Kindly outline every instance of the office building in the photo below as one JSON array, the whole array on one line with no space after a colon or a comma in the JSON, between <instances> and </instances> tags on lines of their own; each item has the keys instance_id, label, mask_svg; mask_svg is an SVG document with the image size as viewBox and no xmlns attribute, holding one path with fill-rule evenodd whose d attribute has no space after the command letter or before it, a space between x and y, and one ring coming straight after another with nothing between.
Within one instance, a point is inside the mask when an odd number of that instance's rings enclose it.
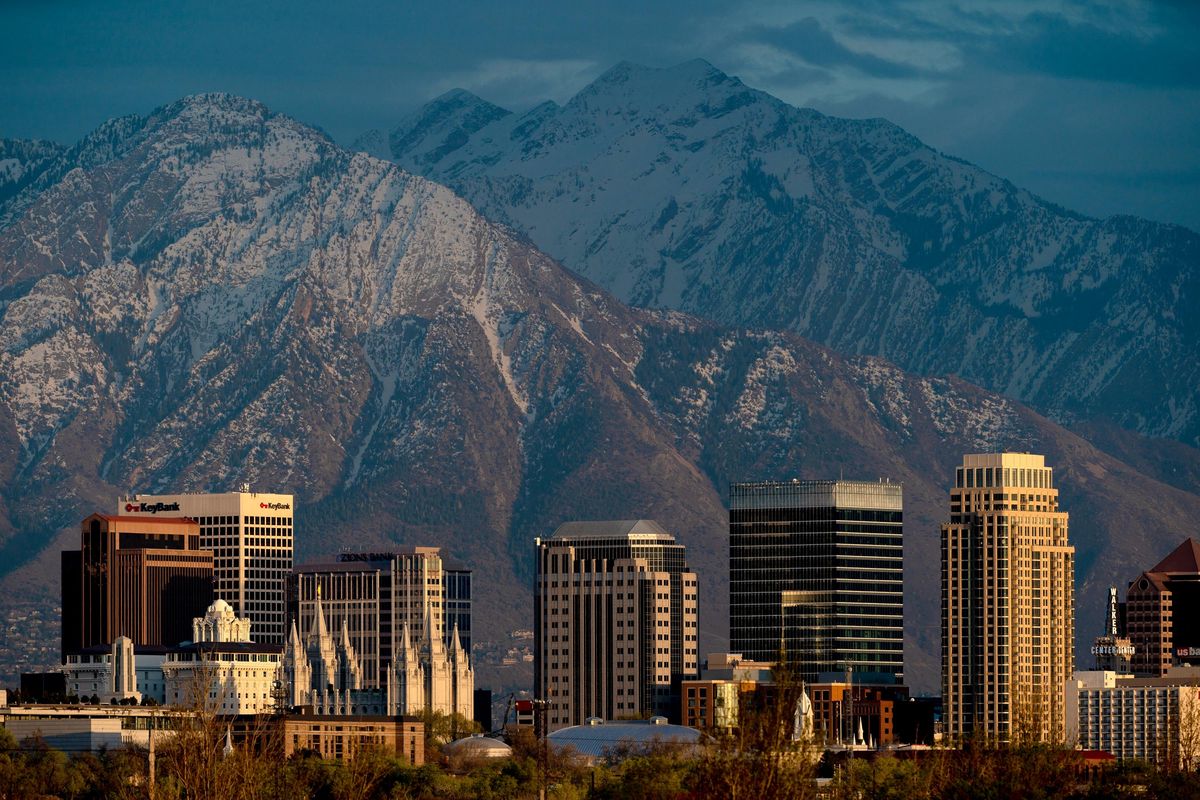
<instances>
[{"instance_id":1,"label":"office building","mask_svg":"<svg viewBox=\"0 0 1200 800\"><path fill-rule=\"evenodd\" d=\"M397 657L406 624L412 641L424 641L427 631L449 649L456 634L462 651L470 652L471 604L471 571L461 566L445 564L438 547L414 547L387 553L341 553L335 561L299 565L287 579L287 615L301 633L314 630L318 589L327 625L335 632L345 628L362 667L363 688L383 688L388 667Z\"/></svg>"},{"instance_id":2,"label":"office building","mask_svg":"<svg viewBox=\"0 0 1200 800\"><path fill-rule=\"evenodd\" d=\"M942 682L945 732L951 739L974 733L1001 740L1019 738L1061 741L1065 723L1061 688L1074 669L1074 548L1068 543L1068 515L1060 509L1052 472L1041 455L1002 453L964 456L950 493L950 522L941 526L941 574Z\"/></svg>"},{"instance_id":3,"label":"office building","mask_svg":"<svg viewBox=\"0 0 1200 800\"><path fill-rule=\"evenodd\" d=\"M1083 750L1109 752L1119 760L1134 759L1151 762L1160 766L1191 771L1200 765L1200 668L1173 668L1160 677L1142 678L1105 671L1079 671L1065 683L1064 700L1067 724L1066 741Z\"/></svg>"},{"instance_id":4,"label":"office building","mask_svg":"<svg viewBox=\"0 0 1200 800\"><path fill-rule=\"evenodd\" d=\"M287 758L304 751L316 752L321 758L349 761L362 752L383 752L398 759L406 760L411 767L424 765L424 725L419 719L399 717L373 716L348 717L343 716L289 715L282 719L283 756Z\"/></svg>"},{"instance_id":5,"label":"office building","mask_svg":"<svg viewBox=\"0 0 1200 800\"><path fill-rule=\"evenodd\" d=\"M698 677L682 681L682 724L698 729L730 731L738 727L739 713L743 706L749 707L759 687L772 682L771 663L750 661L735 653L712 653L706 658Z\"/></svg>"},{"instance_id":6,"label":"office building","mask_svg":"<svg viewBox=\"0 0 1200 800\"><path fill-rule=\"evenodd\" d=\"M732 484L730 491L730 649L756 661L777 661L783 649L788 659L798 664L804 679L812 682L821 673L846 671L889 674L899 679L903 676L903 495L901 485L886 481L794 481Z\"/></svg>"},{"instance_id":7,"label":"office building","mask_svg":"<svg viewBox=\"0 0 1200 800\"><path fill-rule=\"evenodd\" d=\"M1126 632L1132 647L1132 669L1135 674L1145 676L1163 676L1175 663L1200 663L1200 543L1189 537L1165 558L1148 571L1142 573L1129 583L1126 598Z\"/></svg>"},{"instance_id":8,"label":"office building","mask_svg":"<svg viewBox=\"0 0 1200 800\"><path fill-rule=\"evenodd\" d=\"M62 558L63 598L63 655L97 646L107 647L120 636L128 636L136 646L174 645L189 638L191 618L212 600L213 554L200 549L199 528L193 520L176 517L150 519L92 514L81 522L81 551L65 551Z\"/></svg>"},{"instance_id":9,"label":"office building","mask_svg":"<svg viewBox=\"0 0 1200 800\"><path fill-rule=\"evenodd\" d=\"M874 749L898 742L895 726L896 706L908 698L907 687L894 683L877 683L871 680L859 681L858 676L832 673L819 676L817 681L805 687L812 703L813 733L816 741L826 745L859 746Z\"/></svg>"},{"instance_id":10,"label":"office building","mask_svg":"<svg viewBox=\"0 0 1200 800\"><path fill-rule=\"evenodd\" d=\"M285 580L293 565L293 497L289 494L252 493L247 488L237 492L205 494L135 495L119 498L117 514L150 519L166 515L188 517L199 523L200 547L214 553L214 595L227 601L237 615L254 619L257 642L282 646L286 635Z\"/></svg>"},{"instance_id":11,"label":"office building","mask_svg":"<svg viewBox=\"0 0 1200 800\"><path fill-rule=\"evenodd\" d=\"M649 520L564 523L548 539L536 539L535 630L535 692L546 701L547 731L582 724L590 717L612 719L658 715L678 720L681 681L698 673L697 575L686 566L684 547L657 523Z\"/></svg>"}]
</instances>

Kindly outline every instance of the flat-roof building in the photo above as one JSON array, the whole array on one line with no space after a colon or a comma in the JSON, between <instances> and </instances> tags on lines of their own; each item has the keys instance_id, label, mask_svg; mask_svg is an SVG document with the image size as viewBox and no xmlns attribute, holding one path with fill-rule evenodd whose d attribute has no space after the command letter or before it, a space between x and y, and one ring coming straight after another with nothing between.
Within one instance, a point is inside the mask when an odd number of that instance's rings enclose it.
<instances>
[{"instance_id":1,"label":"flat-roof building","mask_svg":"<svg viewBox=\"0 0 1200 800\"><path fill-rule=\"evenodd\" d=\"M283 646L286 634L285 580L293 565L293 522L294 500L292 495L245 491L236 492L181 494L139 494L118 498L118 514L147 519L168 515L189 517L199 524L200 548L213 552L214 560L214 595L227 601L237 615L254 619L256 642Z\"/></svg>"},{"instance_id":2,"label":"flat-roof building","mask_svg":"<svg viewBox=\"0 0 1200 800\"><path fill-rule=\"evenodd\" d=\"M298 565L287 579L287 604L289 624L293 621L301 634L312 630L316 620L317 594L319 588L324 616L329 629L339 633L344 625L362 667L363 688L385 687L388 668L399 654L406 625L412 642L424 641L427 623L433 627L428 635L451 648L456 634L463 650L470 653L471 603L471 571L460 565L446 564L439 547L419 546L378 553L341 553L335 560Z\"/></svg>"},{"instance_id":3,"label":"flat-roof building","mask_svg":"<svg viewBox=\"0 0 1200 800\"><path fill-rule=\"evenodd\" d=\"M138 646L170 646L189 638L191 619L212 601L213 554L200 549L199 527L194 520L178 517L142 518L93 514L81 521L81 550L64 552L62 561L63 593L63 654L110 644L120 636L127 636Z\"/></svg>"},{"instance_id":4,"label":"flat-roof building","mask_svg":"<svg viewBox=\"0 0 1200 800\"><path fill-rule=\"evenodd\" d=\"M695 676L698 670L698 611L696 574L687 567L683 545L653 520L565 522L547 539L536 539L535 627L535 691L546 703L547 731L583 724L590 716L611 719L655 714L679 719L679 694L682 680Z\"/></svg>"},{"instance_id":5,"label":"flat-roof building","mask_svg":"<svg viewBox=\"0 0 1200 800\"><path fill-rule=\"evenodd\" d=\"M779 482L735 483L730 486L730 649L752 660L777 661L781 650L800 667L804 680L814 681L820 673L852 670L903 676L903 492L901 484L886 481L796 480Z\"/></svg>"},{"instance_id":6,"label":"flat-roof building","mask_svg":"<svg viewBox=\"0 0 1200 800\"><path fill-rule=\"evenodd\" d=\"M1173 668L1160 677L1143 678L1106 671L1078 671L1065 683L1064 704L1066 711L1066 740L1080 749L1109 752L1119 760L1132 759L1143 760L1174 769L1194 770L1200 763L1200 668Z\"/></svg>"}]
</instances>

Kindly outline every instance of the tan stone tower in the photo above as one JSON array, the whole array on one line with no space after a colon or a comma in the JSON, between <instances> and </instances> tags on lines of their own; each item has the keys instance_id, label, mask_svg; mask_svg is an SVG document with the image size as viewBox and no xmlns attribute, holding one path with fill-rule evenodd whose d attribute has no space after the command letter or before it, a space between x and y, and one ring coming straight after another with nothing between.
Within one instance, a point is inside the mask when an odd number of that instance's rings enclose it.
<instances>
[{"instance_id":1,"label":"tan stone tower","mask_svg":"<svg viewBox=\"0 0 1200 800\"><path fill-rule=\"evenodd\" d=\"M582 724L591 716L609 720L657 715L680 718L680 681L698 676L698 620L697 575L687 567L683 545L653 520L564 522L549 539L537 539L537 577L535 599L535 689L547 703L547 731Z\"/></svg>"},{"instance_id":2,"label":"tan stone tower","mask_svg":"<svg viewBox=\"0 0 1200 800\"><path fill-rule=\"evenodd\" d=\"M953 739L973 732L1002 740L1017 738L1060 740L1065 730L1062 686L1074 670L1074 548L1068 544L1068 515L1058 509L1058 491L1043 456L1013 453L965 455L951 491L950 522L941 528L942 686L946 734Z\"/></svg>"}]
</instances>

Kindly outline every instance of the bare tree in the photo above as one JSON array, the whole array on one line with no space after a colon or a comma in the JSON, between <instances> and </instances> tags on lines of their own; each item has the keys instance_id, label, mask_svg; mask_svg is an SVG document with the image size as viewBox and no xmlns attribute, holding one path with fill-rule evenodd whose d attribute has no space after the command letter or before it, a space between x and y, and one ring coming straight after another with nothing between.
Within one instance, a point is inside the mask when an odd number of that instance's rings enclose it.
<instances>
[{"instance_id":1,"label":"bare tree","mask_svg":"<svg viewBox=\"0 0 1200 800\"><path fill-rule=\"evenodd\" d=\"M772 670L773 686L757 703L747 698L740 701L737 727L733 731L717 733L706 746L697 768L697 793L700 797L723 798L730 800L758 800L763 797L781 800L805 800L816 796L815 775L817 750L808 734L797 737L795 721L797 711L804 697L804 687L797 664L781 660Z\"/></svg>"}]
</instances>

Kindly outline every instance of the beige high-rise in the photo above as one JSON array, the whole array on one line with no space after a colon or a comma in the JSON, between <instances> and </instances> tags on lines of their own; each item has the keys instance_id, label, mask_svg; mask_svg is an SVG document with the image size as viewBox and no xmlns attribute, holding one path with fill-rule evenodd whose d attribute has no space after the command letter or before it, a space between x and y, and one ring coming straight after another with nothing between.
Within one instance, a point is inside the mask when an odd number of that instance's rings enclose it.
<instances>
[{"instance_id":1,"label":"beige high-rise","mask_svg":"<svg viewBox=\"0 0 1200 800\"><path fill-rule=\"evenodd\" d=\"M1003 740L1019 737L1058 741L1065 733L1062 687L1074 670L1074 548L1068 544L1068 515L1058 509L1058 491L1043 456L1017 453L965 455L951 491L951 520L941 528L942 685L945 731L951 739L973 733Z\"/></svg>"},{"instance_id":2,"label":"beige high-rise","mask_svg":"<svg viewBox=\"0 0 1200 800\"><path fill-rule=\"evenodd\" d=\"M535 686L539 697L547 701L545 722L549 731L584 723L590 716L610 720L661 715L678 722L680 681L698 676L698 630L697 575L686 566L684 546L653 520L564 522L549 539L537 539L537 576L535 602Z\"/></svg>"}]
</instances>

